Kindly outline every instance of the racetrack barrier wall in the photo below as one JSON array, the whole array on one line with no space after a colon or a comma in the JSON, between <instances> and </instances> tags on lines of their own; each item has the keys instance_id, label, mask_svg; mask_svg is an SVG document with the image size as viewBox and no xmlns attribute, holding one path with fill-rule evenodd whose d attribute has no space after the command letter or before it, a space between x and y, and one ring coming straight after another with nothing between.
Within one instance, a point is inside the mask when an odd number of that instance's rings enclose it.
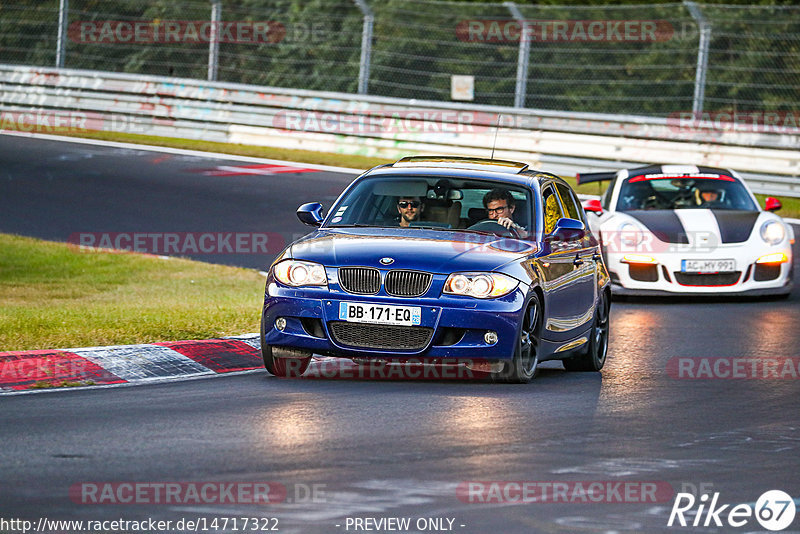
<instances>
[{"instance_id":1,"label":"racetrack barrier wall","mask_svg":"<svg viewBox=\"0 0 800 534\"><path fill-rule=\"evenodd\" d=\"M800 197L800 126L792 126L787 117L762 118L715 116L658 118L638 116L608 115L425 101L267 87L154 76L51 68L0 65L0 128L55 133L73 130L97 130L394 158L415 154L442 154L488 157L496 135L496 158L525 160L534 167L565 175L595 170L614 169L646 163L681 163L726 167L739 171L758 193Z\"/></svg>"}]
</instances>

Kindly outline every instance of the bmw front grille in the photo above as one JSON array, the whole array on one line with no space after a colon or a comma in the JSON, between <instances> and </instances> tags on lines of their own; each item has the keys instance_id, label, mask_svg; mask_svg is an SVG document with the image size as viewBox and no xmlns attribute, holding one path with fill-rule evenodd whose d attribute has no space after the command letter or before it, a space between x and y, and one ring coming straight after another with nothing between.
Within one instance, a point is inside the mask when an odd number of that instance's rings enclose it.
<instances>
[{"instance_id":1,"label":"bmw front grille","mask_svg":"<svg viewBox=\"0 0 800 534\"><path fill-rule=\"evenodd\" d=\"M401 297L417 297L422 295L427 292L432 280L432 275L429 273L415 271L399 270L395 270L388 272L384 284L386 292L391 295Z\"/></svg>"},{"instance_id":2,"label":"bmw front grille","mask_svg":"<svg viewBox=\"0 0 800 534\"><path fill-rule=\"evenodd\" d=\"M389 295L408 298L419 297L427 292L432 282L433 277L431 273L407 270L392 270L387 273L384 283L384 288ZM381 283L380 271L374 268L364 267L343 267L338 269L339 275L339 283L342 289L352 294L372 295L378 293Z\"/></svg>"},{"instance_id":3,"label":"bmw front grille","mask_svg":"<svg viewBox=\"0 0 800 534\"><path fill-rule=\"evenodd\" d=\"M377 269L362 267L344 267L338 269L340 286L346 291L350 293L370 295L378 293L380 286L380 273Z\"/></svg>"}]
</instances>

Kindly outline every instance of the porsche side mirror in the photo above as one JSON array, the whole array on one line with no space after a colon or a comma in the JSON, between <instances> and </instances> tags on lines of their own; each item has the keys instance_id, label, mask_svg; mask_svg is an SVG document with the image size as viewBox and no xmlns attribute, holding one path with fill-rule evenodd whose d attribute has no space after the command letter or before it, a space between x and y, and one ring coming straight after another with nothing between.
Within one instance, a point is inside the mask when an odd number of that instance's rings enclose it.
<instances>
[{"instance_id":1,"label":"porsche side mirror","mask_svg":"<svg viewBox=\"0 0 800 534\"><path fill-rule=\"evenodd\" d=\"M569 218L562 218L557 221L554 229L552 233L548 234L547 239L555 241L571 241L583 238L586 233L586 229L584 223L578 220Z\"/></svg>"},{"instance_id":2,"label":"porsche side mirror","mask_svg":"<svg viewBox=\"0 0 800 534\"><path fill-rule=\"evenodd\" d=\"M590 212L594 213L598 216L601 216L603 213L603 209L599 199L592 199L591 200L587 200L582 203L583 208L585 212L589 213Z\"/></svg>"},{"instance_id":3,"label":"porsche side mirror","mask_svg":"<svg viewBox=\"0 0 800 534\"><path fill-rule=\"evenodd\" d=\"M302 204L297 210L297 216L300 221L305 224L311 226L319 227L324 219L322 213L323 205L317 202Z\"/></svg>"},{"instance_id":4,"label":"porsche side mirror","mask_svg":"<svg viewBox=\"0 0 800 534\"><path fill-rule=\"evenodd\" d=\"M767 197L765 201L765 210L772 212L782 209L782 203L777 198L771 197Z\"/></svg>"}]
</instances>

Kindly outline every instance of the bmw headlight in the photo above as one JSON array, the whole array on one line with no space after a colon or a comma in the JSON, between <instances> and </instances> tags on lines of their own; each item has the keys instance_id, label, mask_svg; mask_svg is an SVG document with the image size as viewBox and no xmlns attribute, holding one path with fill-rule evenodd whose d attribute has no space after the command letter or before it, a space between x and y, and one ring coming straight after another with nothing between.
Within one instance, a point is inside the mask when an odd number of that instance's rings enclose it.
<instances>
[{"instance_id":1,"label":"bmw headlight","mask_svg":"<svg viewBox=\"0 0 800 534\"><path fill-rule=\"evenodd\" d=\"M620 238L620 242L624 245L630 247L635 247L641 243L644 237L641 229L637 226L629 222L624 222L619 226L618 230Z\"/></svg>"},{"instance_id":2,"label":"bmw headlight","mask_svg":"<svg viewBox=\"0 0 800 534\"><path fill-rule=\"evenodd\" d=\"M783 241L785 234L784 225L777 221L772 220L764 223L761 227L760 234L763 241L771 245L775 245Z\"/></svg>"},{"instance_id":3,"label":"bmw headlight","mask_svg":"<svg viewBox=\"0 0 800 534\"><path fill-rule=\"evenodd\" d=\"M444 287L444 293L457 295L461 295L484 299L489 298L496 298L506 295L512 291L519 285L519 281L509 276L498 273L453 273L448 278Z\"/></svg>"},{"instance_id":4,"label":"bmw headlight","mask_svg":"<svg viewBox=\"0 0 800 534\"><path fill-rule=\"evenodd\" d=\"M281 262L274 266L273 273L277 280L286 285L295 287L306 286L327 286L327 278L325 269L322 265L317 263L290 259Z\"/></svg>"}]
</instances>

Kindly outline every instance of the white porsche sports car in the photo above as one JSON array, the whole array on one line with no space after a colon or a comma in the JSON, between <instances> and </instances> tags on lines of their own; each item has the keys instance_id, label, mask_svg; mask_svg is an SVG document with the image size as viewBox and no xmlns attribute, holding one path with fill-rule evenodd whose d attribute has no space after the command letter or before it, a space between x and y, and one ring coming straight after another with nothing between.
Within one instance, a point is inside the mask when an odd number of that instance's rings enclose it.
<instances>
[{"instance_id":1,"label":"white porsche sports car","mask_svg":"<svg viewBox=\"0 0 800 534\"><path fill-rule=\"evenodd\" d=\"M782 207L777 199L767 198L764 211L741 177L731 170L689 165L652 165L613 172L587 173L578 175L578 184L610 179L610 185L600 199L584 201L584 207L591 230L600 240L612 283L612 292L617 295L735 294L788 296L792 287L792 246L794 239L793 228L773 212Z\"/></svg>"}]
</instances>

